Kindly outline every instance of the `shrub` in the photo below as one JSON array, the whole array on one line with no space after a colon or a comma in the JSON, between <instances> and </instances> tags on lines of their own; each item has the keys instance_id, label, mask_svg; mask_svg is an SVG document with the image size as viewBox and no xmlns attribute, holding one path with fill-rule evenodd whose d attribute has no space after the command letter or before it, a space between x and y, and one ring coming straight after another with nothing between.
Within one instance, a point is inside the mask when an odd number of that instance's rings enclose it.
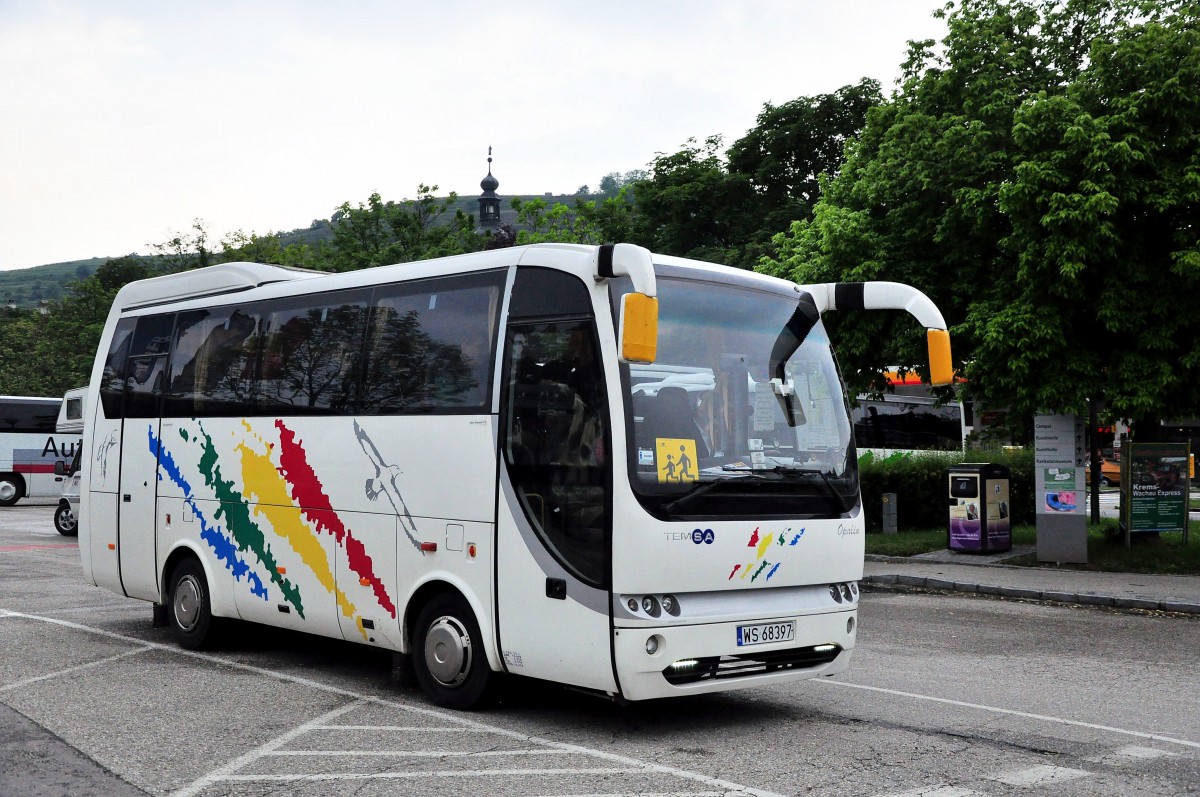
<instances>
[{"instance_id":1,"label":"shrub","mask_svg":"<svg viewBox=\"0 0 1200 797\"><path fill-rule=\"evenodd\" d=\"M882 494L896 493L897 523L899 530L947 528L949 515L947 474L949 467L963 463L989 463L1003 465L1010 469L1010 508L1012 524L1031 524L1035 522L1033 452L1025 449L988 449L968 451L965 455L958 452L925 452L899 453L886 457L876 457L867 452L859 458L861 484L867 532L882 531Z\"/></svg>"}]
</instances>

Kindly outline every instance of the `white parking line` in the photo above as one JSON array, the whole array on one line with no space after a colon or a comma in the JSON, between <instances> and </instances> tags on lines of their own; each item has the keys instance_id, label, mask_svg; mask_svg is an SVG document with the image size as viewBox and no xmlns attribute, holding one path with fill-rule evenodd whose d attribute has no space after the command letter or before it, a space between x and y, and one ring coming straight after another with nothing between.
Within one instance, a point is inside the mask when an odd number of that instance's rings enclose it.
<instances>
[{"instance_id":1,"label":"white parking line","mask_svg":"<svg viewBox=\"0 0 1200 797\"><path fill-rule=\"evenodd\" d=\"M5 685L0 687L0 692L11 691L35 683L103 665L121 659L134 656L154 648L151 646L144 646L135 650L125 652L51 673L31 677Z\"/></svg>"},{"instance_id":2,"label":"white parking line","mask_svg":"<svg viewBox=\"0 0 1200 797\"><path fill-rule=\"evenodd\" d=\"M274 750L265 755L274 756L326 757L330 756L353 757L437 758L464 757L485 757L535 755L564 755L561 751L549 749L521 749L474 751L453 751L447 750L425 751L390 750L381 751L333 750L289 750Z\"/></svg>"},{"instance_id":3,"label":"white parking line","mask_svg":"<svg viewBox=\"0 0 1200 797\"><path fill-rule=\"evenodd\" d=\"M785 797L780 794L669 766L640 760L628 756L525 734L446 712L363 694L317 681L252 665L210 654L186 650L174 645L155 643L62 619L17 612L8 612L12 616L40 621L79 631L200 660L329 693L346 697L355 701L401 710L414 715L432 718L464 728L486 732L531 744L600 759L643 774L659 774L697 782L732 795L748 795L752 797ZM326 724L353 706L348 706L317 718L295 730L280 745L297 735ZM239 760L213 771L214 775L237 770L241 765L231 766ZM174 797L189 797L199 792L187 790L175 793ZM264 747L254 752L250 760L260 756L268 748Z\"/></svg>"},{"instance_id":4,"label":"white parking line","mask_svg":"<svg viewBox=\"0 0 1200 797\"><path fill-rule=\"evenodd\" d=\"M449 778L458 777L535 776L610 775L633 774L648 774L648 769L640 767L617 768L529 769L442 770L438 771L351 773L330 773L279 775L232 775L222 776L213 780L243 782L310 782L370 780L406 780L437 777ZM178 792L172 797L180 797Z\"/></svg>"},{"instance_id":5,"label":"white parking line","mask_svg":"<svg viewBox=\"0 0 1200 797\"><path fill-rule=\"evenodd\" d=\"M344 705L308 722L303 724L227 763L223 766L203 776L182 789L173 792L172 797L192 797L217 781L238 778L232 774L301 735L310 732L313 726L337 717L361 706L364 701L358 700Z\"/></svg>"},{"instance_id":6,"label":"white parking line","mask_svg":"<svg viewBox=\"0 0 1200 797\"><path fill-rule=\"evenodd\" d=\"M1178 757L1180 754L1154 748L1144 747L1136 745L1127 745L1107 754L1086 759L1085 760L1112 766L1123 766L1142 761L1147 761L1170 757Z\"/></svg>"},{"instance_id":7,"label":"white parking line","mask_svg":"<svg viewBox=\"0 0 1200 797\"><path fill-rule=\"evenodd\" d=\"M938 785L922 787L900 793L890 793L883 797L986 797L981 793L968 789L951 786Z\"/></svg>"},{"instance_id":8,"label":"white parking line","mask_svg":"<svg viewBox=\"0 0 1200 797\"><path fill-rule=\"evenodd\" d=\"M1012 771L988 778L1013 786L1023 788L1033 786L1063 782L1089 776L1089 772L1070 768L1047 765L1036 765L1025 769Z\"/></svg>"},{"instance_id":9,"label":"white parking line","mask_svg":"<svg viewBox=\"0 0 1200 797\"><path fill-rule=\"evenodd\" d=\"M1118 734L1200 749L1200 742L1086 722L998 707L885 688L828 679L813 679L823 684L921 700L1005 715Z\"/></svg>"}]
</instances>

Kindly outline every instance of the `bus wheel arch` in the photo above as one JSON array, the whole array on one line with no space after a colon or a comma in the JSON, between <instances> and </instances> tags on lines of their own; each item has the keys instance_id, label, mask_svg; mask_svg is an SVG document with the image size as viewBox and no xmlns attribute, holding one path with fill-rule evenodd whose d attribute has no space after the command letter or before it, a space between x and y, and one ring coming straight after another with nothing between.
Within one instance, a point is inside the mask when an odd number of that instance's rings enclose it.
<instances>
[{"instance_id":1,"label":"bus wheel arch","mask_svg":"<svg viewBox=\"0 0 1200 797\"><path fill-rule=\"evenodd\" d=\"M405 632L417 681L425 693L437 704L445 708L464 710L480 706L492 694L497 675L491 668L476 613L462 593L444 582L432 582L422 586L409 602L411 609L407 614Z\"/></svg>"},{"instance_id":2,"label":"bus wheel arch","mask_svg":"<svg viewBox=\"0 0 1200 797\"><path fill-rule=\"evenodd\" d=\"M211 583L200 560L193 552L185 548L173 553L164 572L169 573L165 586L168 623L178 644L187 650L201 650L212 646L217 637L218 619L213 615L211 605Z\"/></svg>"},{"instance_id":3,"label":"bus wheel arch","mask_svg":"<svg viewBox=\"0 0 1200 797\"><path fill-rule=\"evenodd\" d=\"M8 472L0 474L0 506L14 506L26 493L26 485L23 477L19 473Z\"/></svg>"}]
</instances>

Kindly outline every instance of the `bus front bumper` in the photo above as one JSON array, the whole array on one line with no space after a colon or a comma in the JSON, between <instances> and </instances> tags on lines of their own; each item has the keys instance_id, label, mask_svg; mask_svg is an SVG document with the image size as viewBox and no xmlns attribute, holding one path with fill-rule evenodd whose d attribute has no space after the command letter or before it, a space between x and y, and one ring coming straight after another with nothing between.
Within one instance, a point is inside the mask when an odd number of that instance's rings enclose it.
<instances>
[{"instance_id":1,"label":"bus front bumper","mask_svg":"<svg viewBox=\"0 0 1200 797\"><path fill-rule=\"evenodd\" d=\"M855 643L857 628L857 608L835 612L738 622L650 627L628 627L615 629L614 650L622 698L638 700L722 691L764 685L769 685L840 673L847 669ZM784 624L795 622L795 636L784 642L739 645L749 634L747 628Z\"/></svg>"}]
</instances>

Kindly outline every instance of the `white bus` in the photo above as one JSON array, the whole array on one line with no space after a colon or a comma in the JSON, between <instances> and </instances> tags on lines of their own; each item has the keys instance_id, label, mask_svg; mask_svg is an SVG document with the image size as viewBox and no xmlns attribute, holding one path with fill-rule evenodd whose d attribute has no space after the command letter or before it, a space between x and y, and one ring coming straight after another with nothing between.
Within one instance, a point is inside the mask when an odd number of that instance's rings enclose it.
<instances>
[{"instance_id":1,"label":"white bus","mask_svg":"<svg viewBox=\"0 0 1200 797\"><path fill-rule=\"evenodd\" d=\"M56 463L69 464L79 442L78 434L60 434L55 430L62 403L62 398L44 397L0 396L0 507L12 506L24 497L37 498L58 497L64 477L56 474Z\"/></svg>"},{"instance_id":2,"label":"white bus","mask_svg":"<svg viewBox=\"0 0 1200 797\"><path fill-rule=\"evenodd\" d=\"M546 679L626 701L691 694L833 674L846 669L854 646L864 527L847 405L819 314L830 309L908 308L928 328L937 373L949 376L949 340L941 315L922 293L895 283L806 286L619 244L615 246L535 245L334 275L239 262L130 284L114 300L91 377L79 544L87 578L99 586L161 605L181 645L200 648L224 617L281 626L411 654L417 680L436 704L462 709L475 705L499 672Z\"/></svg>"}]
</instances>

